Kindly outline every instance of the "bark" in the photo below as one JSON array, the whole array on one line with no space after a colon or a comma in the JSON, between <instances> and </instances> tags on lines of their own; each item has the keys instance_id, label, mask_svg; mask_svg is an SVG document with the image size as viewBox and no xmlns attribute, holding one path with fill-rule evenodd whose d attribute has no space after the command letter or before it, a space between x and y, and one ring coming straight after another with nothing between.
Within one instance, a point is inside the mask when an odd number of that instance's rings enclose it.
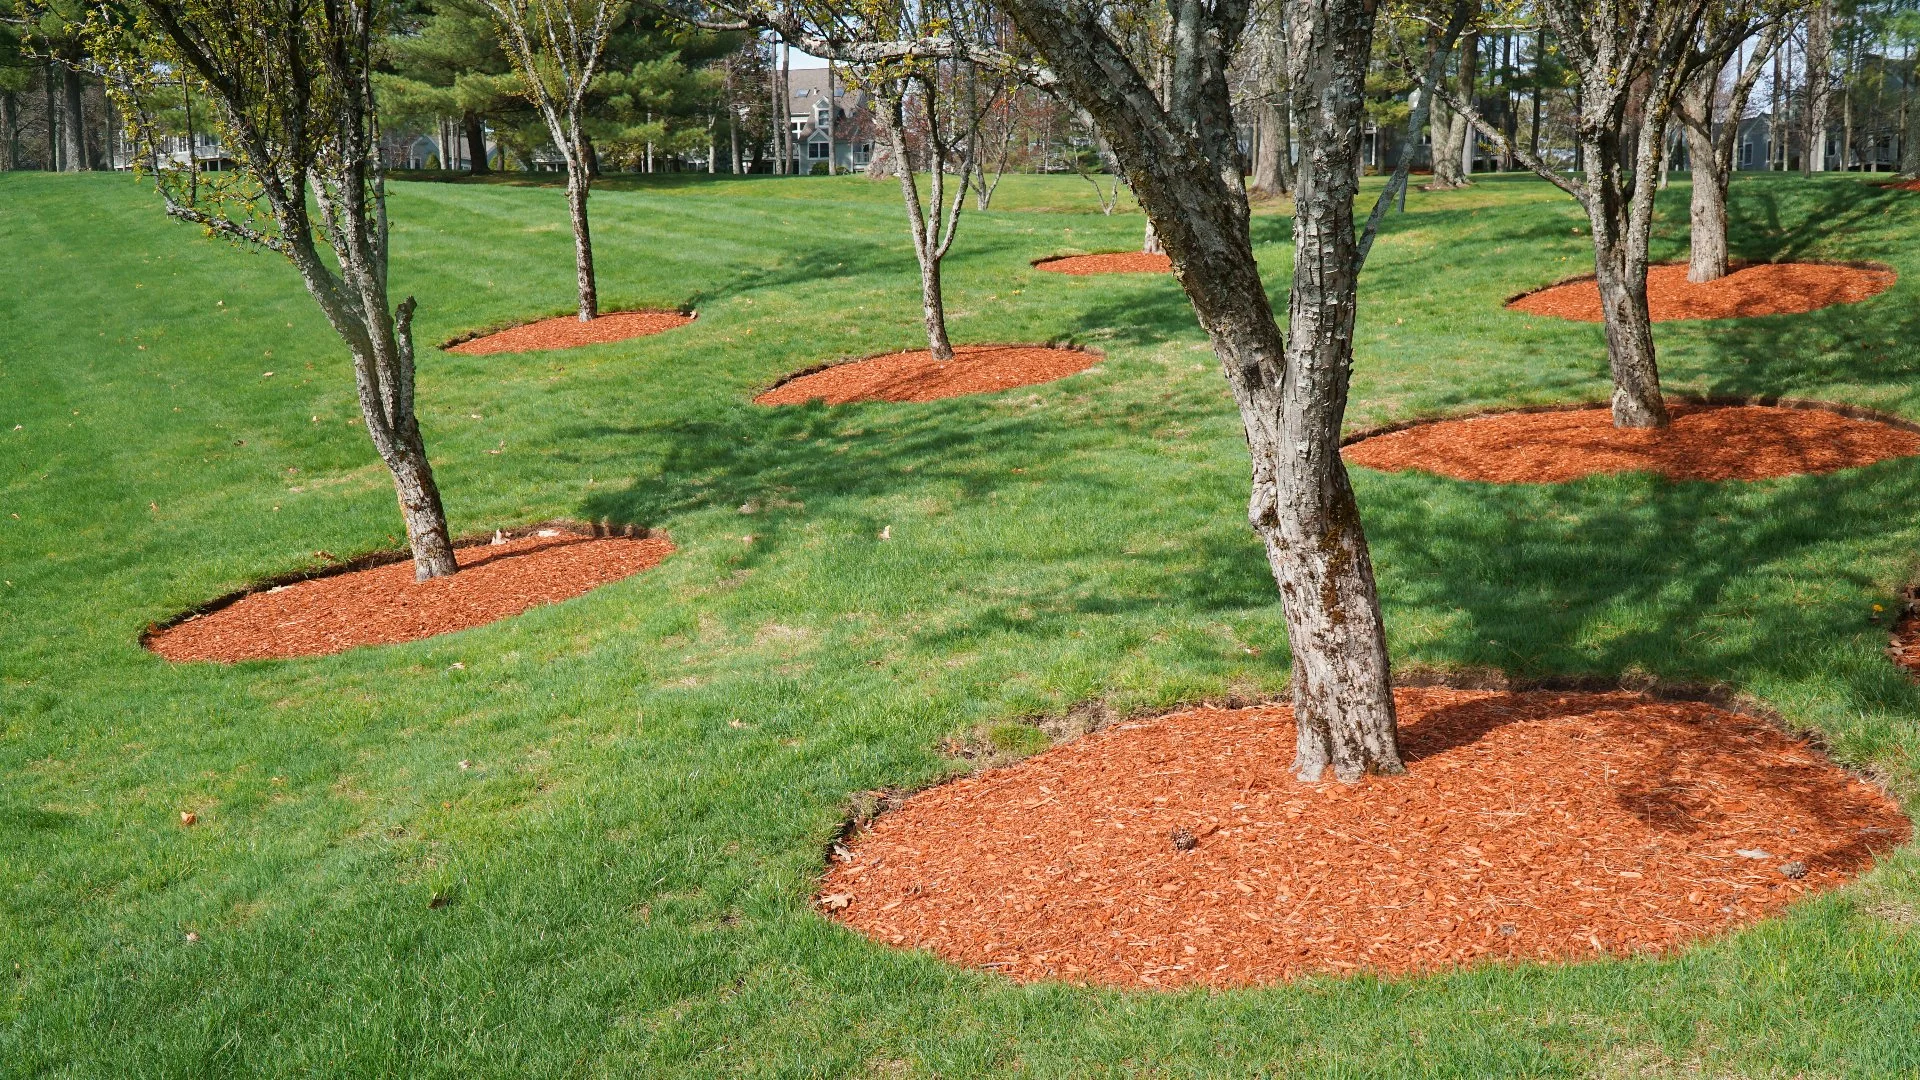
<instances>
[{"instance_id":1,"label":"bark","mask_svg":"<svg viewBox=\"0 0 1920 1080\"><path fill-rule=\"evenodd\" d=\"M1730 177L1720 167L1712 140L1690 124L1686 129L1692 177L1692 189L1690 209L1690 248L1688 280L1695 283L1706 283L1723 277L1728 273L1727 214L1727 188Z\"/></svg>"},{"instance_id":2,"label":"bark","mask_svg":"<svg viewBox=\"0 0 1920 1080\"><path fill-rule=\"evenodd\" d=\"M19 122L19 108L17 96L13 91L0 91L0 170L11 171L19 169L19 147L17 137Z\"/></svg>"},{"instance_id":3,"label":"bark","mask_svg":"<svg viewBox=\"0 0 1920 1080\"><path fill-rule=\"evenodd\" d=\"M43 68L44 113L46 121L47 153L45 167L47 171L60 171L59 111L57 101L56 78L52 61L46 61Z\"/></svg>"},{"instance_id":4,"label":"bark","mask_svg":"<svg viewBox=\"0 0 1920 1080\"><path fill-rule=\"evenodd\" d=\"M1142 247L1142 252L1146 254L1165 254L1165 250L1157 234L1153 221L1150 216L1145 223Z\"/></svg>"},{"instance_id":5,"label":"bark","mask_svg":"<svg viewBox=\"0 0 1920 1080\"><path fill-rule=\"evenodd\" d=\"M1900 172L1903 177L1920 179L1920 94L1907 103L1905 133L1903 142ZM1916 65L1909 79L1920 79L1920 65Z\"/></svg>"},{"instance_id":6,"label":"bark","mask_svg":"<svg viewBox=\"0 0 1920 1080\"><path fill-rule=\"evenodd\" d=\"M930 355L937 361L950 361L954 354L946 326L940 264L952 244L970 180L971 158L961 163L959 180L949 207L943 207L944 184L947 171L946 148L934 124L935 90L927 87L921 97L929 112L929 206L924 208L905 142L905 88L898 85L875 94L874 117L890 147L893 169L900 184L907 213L910 234L920 271L924 327L928 338Z\"/></svg>"},{"instance_id":7,"label":"bark","mask_svg":"<svg viewBox=\"0 0 1920 1080\"><path fill-rule=\"evenodd\" d=\"M1816 0L1808 15L1805 63L1807 84L1803 173L1825 172L1827 125L1831 91L1829 75L1832 46L1833 16L1832 0Z\"/></svg>"},{"instance_id":8,"label":"bark","mask_svg":"<svg viewBox=\"0 0 1920 1080\"><path fill-rule=\"evenodd\" d=\"M1433 178L1429 186L1435 190L1447 190L1462 187L1464 180L1460 171L1461 150L1467 128L1467 119L1456 110L1436 102L1432 110L1432 158Z\"/></svg>"},{"instance_id":9,"label":"bark","mask_svg":"<svg viewBox=\"0 0 1920 1080\"><path fill-rule=\"evenodd\" d=\"M1652 200L1656 185L1644 182L1635 184L1630 195L1616 182L1619 173L1616 144L1609 140L1593 139L1586 145L1587 158L1595 163L1592 197L1586 203L1595 252L1596 280L1603 305L1604 325L1613 389L1611 405L1614 425L1621 428L1653 428L1669 426L1670 419L1661 394L1646 286ZM1661 142L1661 135L1643 132L1641 141ZM1644 220L1638 212L1642 200L1649 205ZM1641 175L1649 178L1655 170L1642 170Z\"/></svg>"},{"instance_id":10,"label":"bark","mask_svg":"<svg viewBox=\"0 0 1920 1080\"><path fill-rule=\"evenodd\" d=\"M1224 71L1247 10L1230 4L1177 6L1176 57L1165 106L1095 16L1045 0L998 0L1050 64L1060 90L1095 118L1153 223L1218 358L1240 412L1251 458L1250 523L1263 541L1283 602L1293 657L1292 692L1299 732L1294 772L1305 781L1319 780L1329 767L1341 781L1402 771L1377 592L1355 499L1337 449L1349 380L1357 279L1352 203L1358 184L1362 94L1372 29L1372 6L1364 0L1291 0L1293 105L1302 122L1301 159L1295 194L1295 269L1288 337L1281 335L1251 251L1248 209Z\"/></svg>"},{"instance_id":11,"label":"bark","mask_svg":"<svg viewBox=\"0 0 1920 1080\"><path fill-rule=\"evenodd\" d=\"M1256 196L1270 197L1288 194L1292 188L1290 161L1291 151L1287 119L1288 104L1282 94L1262 100L1256 114L1256 122L1259 126L1259 144L1255 162L1252 190Z\"/></svg>"},{"instance_id":12,"label":"bark","mask_svg":"<svg viewBox=\"0 0 1920 1080\"><path fill-rule=\"evenodd\" d=\"M93 166L86 143L86 127L84 119L84 85L80 73L63 65L60 69L62 81L63 111L62 135L65 172L91 171Z\"/></svg>"},{"instance_id":13,"label":"bark","mask_svg":"<svg viewBox=\"0 0 1920 1080\"><path fill-rule=\"evenodd\" d=\"M570 219L575 249L579 321L588 322L597 317L597 289L588 211L591 177L582 155L577 152L569 156L567 194Z\"/></svg>"},{"instance_id":14,"label":"bark","mask_svg":"<svg viewBox=\"0 0 1920 1080\"><path fill-rule=\"evenodd\" d=\"M472 174L485 174L491 171L486 145L485 128L481 118L470 109L463 114L462 123L468 148L469 170Z\"/></svg>"}]
</instances>

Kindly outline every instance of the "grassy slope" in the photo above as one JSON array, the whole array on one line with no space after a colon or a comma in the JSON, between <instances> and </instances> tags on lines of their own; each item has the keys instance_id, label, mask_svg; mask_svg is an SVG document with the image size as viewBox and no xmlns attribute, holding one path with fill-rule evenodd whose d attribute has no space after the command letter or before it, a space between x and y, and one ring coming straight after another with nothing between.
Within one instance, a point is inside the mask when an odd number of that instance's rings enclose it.
<instances>
[{"instance_id":1,"label":"grassy slope","mask_svg":"<svg viewBox=\"0 0 1920 1080\"><path fill-rule=\"evenodd\" d=\"M197 237L124 178L0 176L0 1074L113 1076L1092 1075L1647 1073L1878 1075L1920 1068L1920 861L1903 851L1862 885L1669 960L1483 969L1415 980L1317 980L1259 991L1157 995L1018 986L868 943L809 912L810 879L852 792L925 783L957 767L935 750L945 735L1104 697L1123 709L1283 685L1287 656L1272 585L1244 521L1245 451L1210 355L1171 280L1071 279L1029 271L1031 257L1136 244L1139 216L1100 217L1080 180L1010 178L1000 211L968 218L948 279L960 341L1074 339L1108 351L1097 369L1049 387L927 405L758 410L745 397L790 368L916 343L915 285L893 186L852 179L625 185L594 200L606 306L697 304L700 322L662 338L558 354L424 359L422 417L458 532L563 515L665 526L683 550L660 569L567 603L452 637L304 662L168 666L136 647L141 625L253 578L388 544L399 528L387 480L358 429L342 352L282 262ZM1920 460L1823 477L1713 487L1622 476L1553 487L1496 487L1358 472L1397 663L1726 679L1826 735L1840 757L1920 794L1920 693L1886 666L1867 610L1907 580L1919 540ZM1503 312L1502 296L1581 270L1589 256L1573 206L1543 184L1498 178L1456 195L1414 197L1376 250L1365 284L1351 424L1493 405L1603 397L1600 331ZM1869 304L1794 318L1661 328L1668 386L1717 393L1794 392L1920 415L1920 201L1855 182L1742 176L1735 187L1736 255L1885 259L1901 283ZM397 285L420 296L422 341L568 308L572 278L562 196L552 188L398 184ZM1260 217L1260 256L1284 294L1286 219Z\"/></svg>"}]
</instances>

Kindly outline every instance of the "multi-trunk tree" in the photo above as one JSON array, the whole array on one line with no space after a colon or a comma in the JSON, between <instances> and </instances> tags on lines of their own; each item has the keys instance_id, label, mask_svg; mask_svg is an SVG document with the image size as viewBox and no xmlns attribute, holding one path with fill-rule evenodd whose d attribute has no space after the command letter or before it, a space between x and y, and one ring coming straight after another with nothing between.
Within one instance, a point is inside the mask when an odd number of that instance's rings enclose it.
<instances>
[{"instance_id":1,"label":"multi-trunk tree","mask_svg":"<svg viewBox=\"0 0 1920 1080\"><path fill-rule=\"evenodd\" d=\"M1702 284L1724 277L1729 271L1728 222L1728 195L1741 121L1754 88L1785 31L1785 19L1773 19L1760 34L1742 63L1729 74L1728 65L1737 57L1745 41L1720 32L1720 22L1730 18L1751 26L1753 15L1743 4L1713 10L1702 32L1703 50L1694 59L1696 74L1685 83L1677 99L1673 116L1684 128L1691 172L1689 281ZM1705 46L1717 49L1712 54L1704 51Z\"/></svg>"},{"instance_id":2,"label":"multi-trunk tree","mask_svg":"<svg viewBox=\"0 0 1920 1080\"><path fill-rule=\"evenodd\" d=\"M1243 422L1252 465L1249 521L1262 540L1280 592L1293 656L1292 692L1297 724L1295 775L1311 782L1330 770L1342 781L1402 770L1378 595L1355 497L1338 452L1349 383L1360 259L1352 206L1358 188L1365 81L1375 14L1370 0L1288 0L1288 83L1301 152L1295 191L1294 272L1285 333L1275 317L1253 256L1246 189L1227 72L1247 30L1251 4L1235 0L1207 4L1173 0L1162 9L1171 29L1163 79L1142 71L1102 10L1067 0L995 0L1048 63L1055 87L1094 118L1119 160L1212 344Z\"/></svg>"},{"instance_id":3,"label":"multi-trunk tree","mask_svg":"<svg viewBox=\"0 0 1920 1080\"><path fill-rule=\"evenodd\" d=\"M1647 294L1647 274L1657 183L1665 164L1669 121L1680 90L1697 72L1700 56L1721 50L1719 36L1739 40L1751 35L1751 25L1728 20L1703 45L1699 39L1708 13L1719 0L1632 0L1594 5L1590 0L1539 0L1537 8L1576 77L1578 102L1573 124L1585 172L1567 176L1524 148L1514 146L1502 132L1479 116L1473 105L1442 84L1427 86L1492 142L1576 199L1588 215L1613 388L1611 405L1614 425L1624 428L1664 427L1671 421L1661 393Z\"/></svg>"},{"instance_id":4,"label":"multi-trunk tree","mask_svg":"<svg viewBox=\"0 0 1920 1080\"><path fill-rule=\"evenodd\" d=\"M363 421L395 484L418 579L451 575L457 568L446 518L414 410L413 298L388 303L389 239L371 65L381 15L372 0L131 0L129 20L95 24L94 53L107 64L114 92L139 133L169 215L204 226L211 234L277 252L289 260L350 353ZM175 167L158 153L154 101L184 84L209 117L237 171L203 179L192 162Z\"/></svg>"},{"instance_id":5,"label":"multi-trunk tree","mask_svg":"<svg viewBox=\"0 0 1920 1080\"><path fill-rule=\"evenodd\" d=\"M982 128L1019 70L997 61L1012 55L1003 39L1008 27L985 9L959 0L926 3L897 0L863 0L778 7L724 4L725 19L697 18L707 30L769 30L785 44L845 65L848 81L866 90L881 140L869 172L885 163L899 182L920 275L923 321L932 357L945 362L955 356L946 325L941 264L954 244L969 188L987 147ZM963 42L990 59L984 65L954 43ZM928 193L921 192L915 164L925 165Z\"/></svg>"},{"instance_id":6,"label":"multi-trunk tree","mask_svg":"<svg viewBox=\"0 0 1920 1080\"><path fill-rule=\"evenodd\" d=\"M598 315L598 297L588 210L590 188L597 169L587 131L587 100L609 39L628 7L617 0L481 0L495 21L504 51L521 75L529 97L545 123L555 149L562 155L567 172L567 196L575 249L578 318L585 323Z\"/></svg>"}]
</instances>

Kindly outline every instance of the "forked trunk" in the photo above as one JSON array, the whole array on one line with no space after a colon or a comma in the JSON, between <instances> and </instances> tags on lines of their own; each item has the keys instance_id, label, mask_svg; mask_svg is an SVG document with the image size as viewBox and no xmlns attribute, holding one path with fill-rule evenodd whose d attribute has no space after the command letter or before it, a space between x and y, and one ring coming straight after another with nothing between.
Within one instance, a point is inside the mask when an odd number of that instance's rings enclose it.
<instances>
[{"instance_id":1,"label":"forked trunk","mask_svg":"<svg viewBox=\"0 0 1920 1080\"><path fill-rule=\"evenodd\" d=\"M1460 168L1463 146L1468 124L1466 118L1457 111L1436 101L1432 108L1432 160L1433 176L1430 187L1437 190L1446 190L1460 187L1464 182Z\"/></svg>"},{"instance_id":2,"label":"forked trunk","mask_svg":"<svg viewBox=\"0 0 1920 1080\"><path fill-rule=\"evenodd\" d=\"M1686 129L1692 174L1692 188L1690 212L1690 248L1688 280L1695 283L1711 282L1726 276L1728 268L1727 174L1721 170L1713 141L1689 124Z\"/></svg>"},{"instance_id":3,"label":"forked trunk","mask_svg":"<svg viewBox=\"0 0 1920 1080\"><path fill-rule=\"evenodd\" d=\"M569 173L567 193L570 217L576 252L576 271L578 295L578 319L583 322L589 322L597 316L597 292L588 211L588 201L591 179L580 154L576 152L568 164Z\"/></svg>"},{"instance_id":4,"label":"forked trunk","mask_svg":"<svg viewBox=\"0 0 1920 1080\"><path fill-rule=\"evenodd\" d=\"M1609 189L1594 199L1589 211L1595 251L1596 281L1603 307L1604 323L1613 388L1611 403L1614 425L1621 428L1654 428L1668 426L1670 419L1661 394L1647 293L1647 253L1635 251L1624 235L1625 207L1610 211L1619 204ZM1590 146L1589 155L1599 152Z\"/></svg>"}]
</instances>

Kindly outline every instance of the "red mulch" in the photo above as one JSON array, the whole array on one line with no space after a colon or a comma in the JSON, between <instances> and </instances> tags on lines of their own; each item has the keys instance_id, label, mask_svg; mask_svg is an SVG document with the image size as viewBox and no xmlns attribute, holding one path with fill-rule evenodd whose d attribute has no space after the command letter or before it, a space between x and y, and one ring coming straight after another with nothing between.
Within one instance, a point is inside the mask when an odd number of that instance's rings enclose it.
<instances>
[{"instance_id":1,"label":"red mulch","mask_svg":"<svg viewBox=\"0 0 1920 1080\"><path fill-rule=\"evenodd\" d=\"M1434 971L1487 959L1569 960L1661 950L1762 919L1807 893L1835 887L1908 838L1911 826L1888 797L1767 724L1698 703L1661 703L1637 695L1413 689L1396 692L1409 774L1355 785L1297 783L1288 771L1295 743L1290 707L1202 708L1104 730L1024 761L925 791L875 821L828 870L821 906L879 942L930 950L954 963L990 968L1021 982L1050 979L1118 986L1248 985L1318 973ZM1199 839L1192 851L1177 851L1169 836L1181 828Z\"/></svg>"},{"instance_id":2,"label":"red mulch","mask_svg":"<svg viewBox=\"0 0 1920 1080\"><path fill-rule=\"evenodd\" d=\"M920 402L969 394L986 393L1053 381L1089 368L1101 360L1098 353L1069 347L989 345L956 347L953 361L935 361L927 349L901 352L842 363L790 379L753 398L761 406L799 404L818 399L830 405L862 401Z\"/></svg>"},{"instance_id":3,"label":"red mulch","mask_svg":"<svg viewBox=\"0 0 1920 1080\"><path fill-rule=\"evenodd\" d=\"M1675 480L1753 480L1807 473L1823 473L1920 453L1920 434L1875 421L1855 419L1822 409L1769 406L1703 406L1668 403L1673 422L1668 429L1620 429L1613 426L1608 408L1506 413L1421 424L1352 442L1342 451L1347 462L1385 471L1417 470L1465 480L1499 483L1557 483L1596 473L1653 471Z\"/></svg>"},{"instance_id":4,"label":"red mulch","mask_svg":"<svg viewBox=\"0 0 1920 1080\"><path fill-rule=\"evenodd\" d=\"M147 639L148 648L172 661L212 660L226 662L325 655L360 646L409 641L482 625L546 604L568 599L657 565L675 549L666 538L590 537L554 530L540 530L547 534L455 549L461 571L450 577L416 583L411 560L301 581L279 588L250 594L232 604L156 632Z\"/></svg>"},{"instance_id":5,"label":"red mulch","mask_svg":"<svg viewBox=\"0 0 1920 1080\"><path fill-rule=\"evenodd\" d=\"M1897 276L1893 271L1814 263L1769 263L1742 267L1715 282L1699 284L1688 283L1684 264L1653 266L1648 273L1649 308L1654 322L1693 319L1717 319L1803 313L1830 306L1863 301L1893 286ZM1591 322L1604 320L1597 284L1590 277L1532 292L1513 301L1509 307L1527 313Z\"/></svg>"},{"instance_id":6,"label":"red mulch","mask_svg":"<svg viewBox=\"0 0 1920 1080\"><path fill-rule=\"evenodd\" d=\"M1920 179L1906 181L1884 185L1885 186L1897 190L1916 192L1920 192Z\"/></svg>"},{"instance_id":7,"label":"red mulch","mask_svg":"<svg viewBox=\"0 0 1920 1080\"><path fill-rule=\"evenodd\" d=\"M449 347L446 351L469 355L552 350L620 341L659 333L691 323L695 316L667 311L636 311L601 315L584 324L574 315L560 316L514 327L491 334L476 337Z\"/></svg>"},{"instance_id":8,"label":"red mulch","mask_svg":"<svg viewBox=\"0 0 1920 1080\"><path fill-rule=\"evenodd\" d=\"M1170 273L1172 268L1169 255L1138 252L1114 252L1106 253L1045 259L1033 264L1037 269L1078 276L1115 273Z\"/></svg>"},{"instance_id":9,"label":"red mulch","mask_svg":"<svg viewBox=\"0 0 1920 1080\"><path fill-rule=\"evenodd\" d=\"M1920 609L1910 603L1896 621L1888 653L1895 663L1913 675L1920 676Z\"/></svg>"}]
</instances>

